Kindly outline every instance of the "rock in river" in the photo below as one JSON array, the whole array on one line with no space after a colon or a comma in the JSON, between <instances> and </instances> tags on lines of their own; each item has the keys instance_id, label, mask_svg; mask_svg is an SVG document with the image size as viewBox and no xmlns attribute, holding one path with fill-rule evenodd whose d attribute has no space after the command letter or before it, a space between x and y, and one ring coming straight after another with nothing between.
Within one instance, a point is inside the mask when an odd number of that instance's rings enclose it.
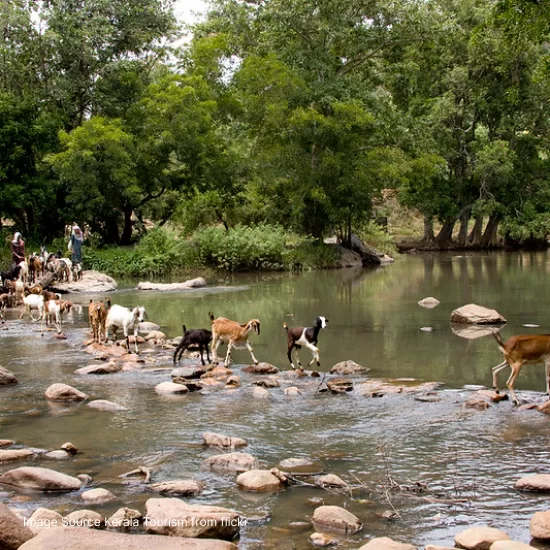
<instances>
[{"instance_id":1,"label":"rock in river","mask_svg":"<svg viewBox=\"0 0 550 550\"><path fill-rule=\"evenodd\" d=\"M514 488L517 490L525 491L542 492L550 492L550 474L539 474L535 475L530 475L522 478L515 483Z\"/></svg>"},{"instance_id":2,"label":"rock in river","mask_svg":"<svg viewBox=\"0 0 550 550\"><path fill-rule=\"evenodd\" d=\"M12 512L6 505L0 503L0 547L4 550L16 550L23 544L34 536L33 532L29 528L25 526L23 520Z\"/></svg>"},{"instance_id":3,"label":"rock in river","mask_svg":"<svg viewBox=\"0 0 550 550\"><path fill-rule=\"evenodd\" d=\"M495 310L474 304L468 304L454 310L451 315L451 322L455 323L478 324L503 324L507 322L506 319Z\"/></svg>"},{"instance_id":4,"label":"rock in river","mask_svg":"<svg viewBox=\"0 0 550 550\"><path fill-rule=\"evenodd\" d=\"M360 375L367 372L371 369L358 364L352 360L347 360L336 364L329 370L330 374L335 374L347 376L354 375Z\"/></svg>"},{"instance_id":5,"label":"rock in river","mask_svg":"<svg viewBox=\"0 0 550 550\"><path fill-rule=\"evenodd\" d=\"M0 463L11 461L26 459L31 458L34 454L32 450L26 449L9 449L7 450L0 450Z\"/></svg>"},{"instance_id":6,"label":"rock in river","mask_svg":"<svg viewBox=\"0 0 550 550\"><path fill-rule=\"evenodd\" d=\"M162 535L189 537L210 537L231 540L238 535L240 529L239 514L223 507L198 505L190 505L177 498L153 498L146 501L146 517L145 528L147 532Z\"/></svg>"},{"instance_id":7,"label":"rock in river","mask_svg":"<svg viewBox=\"0 0 550 550\"><path fill-rule=\"evenodd\" d=\"M241 438L228 436L226 435L213 432L206 432L202 434L204 444L208 446L220 447L227 448L231 448L244 447L248 445L247 441Z\"/></svg>"},{"instance_id":8,"label":"rock in river","mask_svg":"<svg viewBox=\"0 0 550 550\"><path fill-rule=\"evenodd\" d=\"M101 531L83 528L60 527L62 528L43 530L39 535L25 543L19 550L57 550L62 549L67 550L71 549L84 550L150 550L158 547L164 550L238 550L234 544L220 540L192 539L177 537L163 537L156 535L135 535L106 531Z\"/></svg>"},{"instance_id":9,"label":"rock in river","mask_svg":"<svg viewBox=\"0 0 550 550\"><path fill-rule=\"evenodd\" d=\"M258 468L258 460L251 455L246 453L234 452L235 453L230 453L212 456L204 460L201 465L201 469L209 469L221 473L229 473L242 472Z\"/></svg>"},{"instance_id":10,"label":"rock in river","mask_svg":"<svg viewBox=\"0 0 550 550\"><path fill-rule=\"evenodd\" d=\"M113 493L108 490L101 488L96 488L85 491L81 494L81 499L85 502L89 504L101 504L114 501L116 497Z\"/></svg>"},{"instance_id":11,"label":"rock in river","mask_svg":"<svg viewBox=\"0 0 550 550\"><path fill-rule=\"evenodd\" d=\"M366 544L361 546L359 550L416 550L416 547L410 544L403 543L397 542L387 537L381 537L373 539Z\"/></svg>"},{"instance_id":12,"label":"rock in river","mask_svg":"<svg viewBox=\"0 0 550 550\"><path fill-rule=\"evenodd\" d=\"M55 401L81 401L86 400L88 396L84 393L80 391L69 385L61 383L56 383L51 385L47 388L45 392L45 396L48 400Z\"/></svg>"},{"instance_id":13,"label":"rock in river","mask_svg":"<svg viewBox=\"0 0 550 550\"><path fill-rule=\"evenodd\" d=\"M88 407L104 411L111 412L127 411L128 409L125 407L107 400L95 400L88 403Z\"/></svg>"},{"instance_id":14,"label":"rock in river","mask_svg":"<svg viewBox=\"0 0 550 550\"><path fill-rule=\"evenodd\" d=\"M332 531L348 534L353 534L359 532L363 526L359 519L355 515L341 507L335 506L319 506L314 512L312 522L317 529L322 530L326 529Z\"/></svg>"},{"instance_id":15,"label":"rock in river","mask_svg":"<svg viewBox=\"0 0 550 550\"><path fill-rule=\"evenodd\" d=\"M192 289L197 288L202 288L207 286L205 279L200 277L180 283L163 283L141 282L138 283L137 288L139 290L172 291L175 291Z\"/></svg>"},{"instance_id":16,"label":"rock in river","mask_svg":"<svg viewBox=\"0 0 550 550\"><path fill-rule=\"evenodd\" d=\"M550 511L541 511L534 514L530 522L530 533L533 538L540 540L550 540Z\"/></svg>"},{"instance_id":17,"label":"rock in river","mask_svg":"<svg viewBox=\"0 0 550 550\"><path fill-rule=\"evenodd\" d=\"M171 481L167 481L153 484L149 486L149 489L160 494L167 494L177 496L194 496L199 494L204 490L204 486L201 482L194 480L175 480Z\"/></svg>"},{"instance_id":18,"label":"rock in river","mask_svg":"<svg viewBox=\"0 0 550 550\"><path fill-rule=\"evenodd\" d=\"M282 484L279 478L274 475L268 470L250 470L239 475L236 479L237 485L242 489L249 491L275 491L281 488Z\"/></svg>"},{"instance_id":19,"label":"rock in river","mask_svg":"<svg viewBox=\"0 0 550 550\"><path fill-rule=\"evenodd\" d=\"M35 510L27 522L28 526L35 535L45 529L62 526L62 517L58 512L42 507Z\"/></svg>"},{"instance_id":20,"label":"rock in river","mask_svg":"<svg viewBox=\"0 0 550 550\"><path fill-rule=\"evenodd\" d=\"M18 383L17 379L13 373L5 368L0 366L0 386L10 385L14 385Z\"/></svg>"},{"instance_id":21,"label":"rock in river","mask_svg":"<svg viewBox=\"0 0 550 550\"><path fill-rule=\"evenodd\" d=\"M50 469L38 467L22 467L8 471L0 477L0 483L26 489L38 490L47 492L52 491L66 492L78 490L81 486L81 482L79 479Z\"/></svg>"},{"instance_id":22,"label":"rock in river","mask_svg":"<svg viewBox=\"0 0 550 550\"><path fill-rule=\"evenodd\" d=\"M472 550L484 550L489 548L494 542L498 541L509 540L509 536L505 533L495 528L487 527L472 527L459 533L455 537L455 542L457 547Z\"/></svg>"}]
</instances>

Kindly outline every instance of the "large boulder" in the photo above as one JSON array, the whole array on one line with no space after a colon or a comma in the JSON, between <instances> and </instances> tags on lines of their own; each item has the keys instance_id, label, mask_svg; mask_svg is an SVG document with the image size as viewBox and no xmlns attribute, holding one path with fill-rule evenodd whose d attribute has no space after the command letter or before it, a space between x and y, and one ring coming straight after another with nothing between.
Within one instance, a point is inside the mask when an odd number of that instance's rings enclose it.
<instances>
[{"instance_id":1,"label":"large boulder","mask_svg":"<svg viewBox=\"0 0 550 550\"><path fill-rule=\"evenodd\" d=\"M19 382L18 381L14 374L10 371L0 366L0 386L11 385L17 384Z\"/></svg>"},{"instance_id":2,"label":"large boulder","mask_svg":"<svg viewBox=\"0 0 550 550\"><path fill-rule=\"evenodd\" d=\"M81 401L86 400L88 396L84 393L69 385L61 383L55 383L48 387L45 392L45 396L48 400L53 401L59 401L63 402L68 401Z\"/></svg>"},{"instance_id":3,"label":"large boulder","mask_svg":"<svg viewBox=\"0 0 550 550\"><path fill-rule=\"evenodd\" d=\"M347 534L353 534L359 532L363 526L360 520L355 515L341 507L335 506L321 506L315 509L312 522L316 529L334 531Z\"/></svg>"},{"instance_id":4,"label":"large boulder","mask_svg":"<svg viewBox=\"0 0 550 550\"><path fill-rule=\"evenodd\" d=\"M55 282L49 286L53 292L68 293L68 292L75 293L100 293L112 291L117 288L117 282L111 277L97 271L89 270L81 271L81 277L78 281L66 282ZM44 289L48 285L43 285Z\"/></svg>"},{"instance_id":5,"label":"large boulder","mask_svg":"<svg viewBox=\"0 0 550 550\"><path fill-rule=\"evenodd\" d=\"M361 546L359 550L416 550L416 547L410 544L397 542L387 537L380 537L373 539L366 544Z\"/></svg>"},{"instance_id":6,"label":"large boulder","mask_svg":"<svg viewBox=\"0 0 550 550\"><path fill-rule=\"evenodd\" d=\"M494 542L499 541L510 540L507 534L495 528L487 527L472 527L455 535L455 542L457 547L469 550L488 550Z\"/></svg>"},{"instance_id":7,"label":"large boulder","mask_svg":"<svg viewBox=\"0 0 550 550\"><path fill-rule=\"evenodd\" d=\"M242 489L249 491L275 491L280 489L282 485L281 480L270 472L269 470L258 470L254 469L240 474L236 479L237 485Z\"/></svg>"},{"instance_id":8,"label":"large boulder","mask_svg":"<svg viewBox=\"0 0 550 550\"><path fill-rule=\"evenodd\" d=\"M544 492L550 492L550 474L539 474L535 475L530 475L522 478L517 481L513 487L517 490L523 491Z\"/></svg>"},{"instance_id":9,"label":"large boulder","mask_svg":"<svg viewBox=\"0 0 550 550\"><path fill-rule=\"evenodd\" d=\"M541 540L550 540L550 511L541 511L534 514L530 522L530 533L533 538Z\"/></svg>"},{"instance_id":10,"label":"large boulder","mask_svg":"<svg viewBox=\"0 0 550 550\"><path fill-rule=\"evenodd\" d=\"M171 481L168 481L151 484L148 488L153 491L162 494L167 494L176 496L194 496L199 494L204 490L204 486L200 481L192 480L175 480Z\"/></svg>"},{"instance_id":11,"label":"large boulder","mask_svg":"<svg viewBox=\"0 0 550 550\"><path fill-rule=\"evenodd\" d=\"M204 444L208 446L212 446L222 448L234 448L247 446L248 444L246 440L241 438L229 436L213 432L206 432L202 434Z\"/></svg>"},{"instance_id":12,"label":"large boulder","mask_svg":"<svg viewBox=\"0 0 550 550\"><path fill-rule=\"evenodd\" d=\"M189 289L202 288L207 286L205 279L200 277L180 283L154 283L146 281L147 282L139 282L137 286L137 290L171 291L187 290Z\"/></svg>"},{"instance_id":13,"label":"large boulder","mask_svg":"<svg viewBox=\"0 0 550 550\"><path fill-rule=\"evenodd\" d=\"M506 319L495 310L474 304L468 304L454 310L451 315L451 322L455 323L472 324L503 324L507 322Z\"/></svg>"},{"instance_id":14,"label":"large boulder","mask_svg":"<svg viewBox=\"0 0 550 550\"><path fill-rule=\"evenodd\" d=\"M202 462L201 469L206 470L212 470L221 473L238 473L258 468L258 459L247 453L233 452L209 457Z\"/></svg>"},{"instance_id":15,"label":"large boulder","mask_svg":"<svg viewBox=\"0 0 550 550\"><path fill-rule=\"evenodd\" d=\"M232 540L238 535L240 528L240 519L237 513L222 507L198 505L190 505L177 498L153 498L146 501L146 513L144 526L147 532L162 535L187 537L216 538L227 540Z\"/></svg>"},{"instance_id":16,"label":"large boulder","mask_svg":"<svg viewBox=\"0 0 550 550\"><path fill-rule=\"evenodd\" d=\"M148 550L154 548L162 548L162 550L238 550L234 544L218 540L208 540L186 539L178 537L161 537L153 535L135 535L119 533L108 531L100 531L82 528L61 527L42 531L39 535L24 544L20 549L25 550Z\"/></svg>"},{"instance_id":17,"label":"large boulder","mask_svg":"<svg viewBox=\"0 0 550 550\"><path fill-rule=\"evenodd\" d=\"M23 520L12 512L6 505L0 503L0 548L4 550L16 550L27 541L31 539L34 535L30 528L24 525Z\"/></svg>"},{"instance_id":18,"label":"large boulder","mask_svg":"<svg viewBox=\"0 0 550 550\"><path fill-rule=\"evenodd\" d=\"M10 470L0 476L0 483L21 488L49 492L68 492L80 489L81 485L81 481L77 478L50 469L39 467L21 467L16 469Z\"/></svg>"}]
</instances>

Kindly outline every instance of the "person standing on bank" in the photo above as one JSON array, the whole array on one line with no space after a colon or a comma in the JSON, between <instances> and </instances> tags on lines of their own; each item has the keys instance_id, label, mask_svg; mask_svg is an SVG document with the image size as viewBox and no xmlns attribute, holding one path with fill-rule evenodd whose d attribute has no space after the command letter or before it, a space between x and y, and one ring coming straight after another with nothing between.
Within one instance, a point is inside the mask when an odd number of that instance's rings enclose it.
<instances>
[{"instance_id":1,"label":"person standing on bank","mask_svg":"<svg viewBox=\"0 0 550 550\"><path fill-rule=\"evenodd\" d=\"M73 264L82 264L82 250L83 234L79 226L75 224L72 229L70 240L68 246Z\"/></svg>"},{"instance_id":2,"label":"person standing on bank","mask_svg":"<svg viewBox=\"0 0 550 550\"><path fill-rule=\"evenodd\" d=\"M21 232L15 232L13 239L10 244L12 255L12 260L15 267L25 260L25 244L21 236Z\"/></svg>"}]
</instances>

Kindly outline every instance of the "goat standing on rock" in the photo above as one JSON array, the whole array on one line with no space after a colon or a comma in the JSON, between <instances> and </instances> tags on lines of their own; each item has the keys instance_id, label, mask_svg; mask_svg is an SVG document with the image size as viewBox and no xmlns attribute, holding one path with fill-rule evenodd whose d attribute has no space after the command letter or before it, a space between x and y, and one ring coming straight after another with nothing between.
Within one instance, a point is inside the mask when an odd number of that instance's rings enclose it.
<instances>
[{"instance_id":1,"label":"goat standing on rock","mask_svg":"<svg viewBox=\"0 0 550 550\"><path fill-rule=\"evenodd\" d=\"M315 346L318 342L318 336L321 328L325 328L329 320L324 317L320 316L316 318L313 327L297 327L289 328L286 322L283 325L287 332L288 340L288 358L292 368L295 369L292 359L292 352L296 347L296 357L298 366L302 368L298 355L298 351L304 346L311 350L313 358L309 365L311 365L315 360L320 367L319 349Z\"/></svg>"},{"instance_id":2,"label":"goat standing on rock","mask_svg":"<svg viewBox=\"0 0 550 550\"><path fill-rule=\"evenodd\" d=\"M213 313L209 311L209 315L212 323L212 344L213 364L218 364L219 360L217 354L217 350L222 341L228 344L227 352L224 364L227 368L231 360L231 351L233 347L246 347L250 353L254 364L260 363L254 356L252 347L248 340L248 337L251 330L260 335L260 321L257 319L253 319L243 324L221 317L215 319Z\"/></svg>"},{"instance_id":3,"label":"goat standing on rock","mask_svg":"<svg viewBox=\"0 0 550 550\"><path fill-rule=\"evenodd\" d=\"M202 365L206 365L203 358L203 351L206 350L207 359L210 364L210 361L208 346L212 338L212 332L205 329L191 329L187 330L185 325L182 326L184 335L181 341L178 345L174 353L173 362L176 363L178 359L178 352L179 354L179 359L181 359L183 352L191 347L198 347L200 352Z\"/></svg>"},{"instance_id":4,"label":"goat standing on rock","mask_svg":"<svg viewBox=\"0 0 550 550\"><path fill-rule=\"evenodd\" d=\"M108 311L105 325L106 335L107 340L111 328L113 333L113 338L116 342L116 330L122 326L125 338L127 350L130 353L129 333L133 328L135 351L137 355L139 352L137 341L139 323L143 321L146 315L145 307L141 306L131 309L115 304Z\"/></svg>"}]
</instances>

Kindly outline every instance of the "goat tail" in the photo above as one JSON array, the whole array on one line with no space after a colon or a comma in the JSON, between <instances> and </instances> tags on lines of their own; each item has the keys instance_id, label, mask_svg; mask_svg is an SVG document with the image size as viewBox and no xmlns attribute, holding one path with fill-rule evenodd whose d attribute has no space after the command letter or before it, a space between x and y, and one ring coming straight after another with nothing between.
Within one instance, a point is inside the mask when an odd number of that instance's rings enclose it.
<instances>
[{"instance_id":1,"label":"goat tail","mask_svg":"<svg viewBox=\"0 0 550 550\"><path fill-rule=\"evenodd\" d=\"M108 298L106 300L106 304L108 311L111 307L111 300L112 299Z\"/></svg>"},{"instance_id":2,"label":"goat tail","mask_svg":"<svg viewBox=\"0 0 550 550\"><path fill-rule=\"evenodd\" d=\"M184 336L187 331L186 326L184 323L182 326L183 334L184 334Z\"/></svg>"},{"instance_id":3,"label":"goat tail","mask_svg":"<svg viewBox=\"0 0 550 550\"><path fill-rule=\"evenodd\" d=\"M212 322L216 319L215 318L213 312L209 312L208 314Z\"/></svg>"},{"instance_id":4,"label":"goat tail","mask_svg":"<svg viewBox=\"0 0 550 550\"><path fill-rule=\"evenodd\" d=\"M493 330L492 333L493 336L497 342L499 346L499 347L503 348L504 347L504 343L500 334L499 331Z\"/></svg>"},{"instance_id":5,"label":"goat tail","mask_svg":"<svg viewBox=\"0 0 550 550\"><path fill-rule=\"evenodd\" d=\"M289 328L286 322L284 322L283 325L283 327L287 332L288 333Z\"/></svg>"}]
</instances>

